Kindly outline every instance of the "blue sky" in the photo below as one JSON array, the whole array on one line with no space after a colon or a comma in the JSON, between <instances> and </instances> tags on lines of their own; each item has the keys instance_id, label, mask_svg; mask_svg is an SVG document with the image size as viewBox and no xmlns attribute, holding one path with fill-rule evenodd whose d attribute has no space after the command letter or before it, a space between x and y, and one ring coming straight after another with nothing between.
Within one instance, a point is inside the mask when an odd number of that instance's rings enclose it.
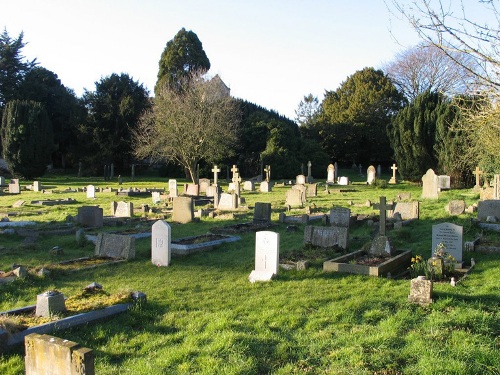
<instances>
[{"instance_id":1,"label":"blue sky","mask_svg":"<svg viewBox=\"0 0 500 375\"><path fill-rule=\"evenodd\" d=\"M303 96L311 93L322 99L325 90L335 90L347 77L368 66L379 68L393 59L397 52L418 43L418 38L409 25L390 14L383 0L350 1L340 0L215 0L209 1L167 0L0 0L0 27L6 27L10 37L16 37L22 30L27 45L23 51L27 58L36 58L41 65L57 74L64 85L74 90L79 97L85 89L93 92L96 81L113 73L127 73L153 92L158 70L158 61L165 46L183 26L197 34L211 62L210 75L218 74L231 89L232 95L274 110L292 119Z\"/></svg>"}]
</instances>

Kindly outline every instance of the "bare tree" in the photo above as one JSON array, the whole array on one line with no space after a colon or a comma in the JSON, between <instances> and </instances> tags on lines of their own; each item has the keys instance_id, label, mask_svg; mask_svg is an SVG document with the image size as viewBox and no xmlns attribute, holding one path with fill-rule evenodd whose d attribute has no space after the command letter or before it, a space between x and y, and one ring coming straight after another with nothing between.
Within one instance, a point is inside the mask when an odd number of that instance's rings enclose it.
<instances>
[{"instance_id":1,"label":"bare tree","mask_svg":"<svg viewBox=\"0 0 500 375\"><path fill-rule=\"evenodd\" d=\"M205 78L202 72L197 71L182 79L181 90L174 90L166 85L160 90L155 98L152 110L144 114L137 130L134 135L135 153L138 158L147 158L153 161L173 161L187 170L193 182L197 182L195 173L196 167L200 160L211 162L219 160L230 155L238 139L238 129L241 116L237 102L229 96L218 80L210 80Z\"/></svg>"},{"instance_id":2,"label":"bare tree","mask_svg":"<svg viewBox=\"0 0 500 375\"><path fill-rule=\"evenodd\" d=\"M467 87L477 78L470 73L470 69L465 69L464 66L468 66L472 68L473 63L467 54L451 51L448 53L453 54L453 59L441 50L432 44L420 43L421 44L405 50L397 54L394 60L387 64L383 69L387 75L391 78L398 89L411 101L426 91L434 91L450 95L466 93ZM456 61L460 61L459 65Z\"/></svg>"}]
</instances>

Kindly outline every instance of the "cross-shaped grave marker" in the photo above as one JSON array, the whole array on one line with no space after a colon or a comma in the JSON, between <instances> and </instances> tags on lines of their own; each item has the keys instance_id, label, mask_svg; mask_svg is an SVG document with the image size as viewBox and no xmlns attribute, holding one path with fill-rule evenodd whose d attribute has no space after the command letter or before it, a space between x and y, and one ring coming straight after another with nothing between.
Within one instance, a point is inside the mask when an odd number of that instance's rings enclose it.
<instances>
[{"instance_id":1,"label":"cross-shaped grave marker","mask_svg":"<svg viewBox=\"0 0 500 375\"><path fill-rule=\"evenodd\" d=\"M218 184L218 172L220 172L220 170L217 166L216 164L212 170L211 170L214 174L214 185L217 186Z\"/></svg>"},{"instance_id":2,"label":"cross-shaped grave marker","mask_svg":"<svg viewBox=\"0 0 500 375\"><path fill-rule=\"evenodd\" d=\"M380 218L379 222L380 226L379 235L381 236L385 236L386 232L386 222L387 216L386 211L388 210L392 210L394 209L394 205L393 203L389 204L386 204L386 197L381 196L383 197L380 197L380 203L378 204L374 204L373 207L375 209L380 210Z\"/></svg>"},{"instance_id":3,"label":"cross-shaped grave marker","mask_svg":"<svg viewBox=\"0 0 500 375\"><path fill-rule=\"evenodd\" d=\"M484 173L480 169L478 165L473 173L476 177L476 182L475 187L480 187L480 176Z\"/></svg>"},{"instance_id":4,"label":"cross-shaped grave marker","mask_svg":"<svg viewBox=\"0 0 500 375\"><path fill-rule=\"evenodd\" d=\"M266 173L266 181L268 182L270 181L271 171L271 167L270 165L266 165L266 169L265 167L264 170Z\"/></svg>"},{"instance_id":5,"label":"cross-shaped grave marker","mask_svg":"<svg viewBox=\"0 0 500 375\"><path fill-rule=\"evenodd\" d=\"M390 180L389 183L390 184L395 184L397 183L396 176L396 170L398 169L396 165L397 164L393 164L390 169L393 171L393 175Z\"/></svg>"}]
</instances>

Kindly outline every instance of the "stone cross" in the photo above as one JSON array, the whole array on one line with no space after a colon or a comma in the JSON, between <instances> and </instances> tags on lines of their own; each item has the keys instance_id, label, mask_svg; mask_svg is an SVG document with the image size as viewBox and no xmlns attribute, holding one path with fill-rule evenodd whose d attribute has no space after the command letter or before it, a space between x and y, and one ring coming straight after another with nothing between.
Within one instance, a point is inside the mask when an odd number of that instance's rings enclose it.
<instances>
[{"instance_id":1,"label":"stone cross","mask_svg":"<svg viewBox=\"0 0 500 375\"><path fill-rule=\"evenodd\" d=\"M390 170L391 169L393 171L393 175L390 180L389 183L390 184L395 184L397 183L396 176L396 170L398 169L395 163L391 166Z\"/></svg>"},{"instance_id":2,"label":"stone cross","mask_svg":"<svg viewBox=\"0 0 500 375\"><path fill-rule=\"evenodd\" d=\"M232 180L233 184L234 182L235 190L235 194L239 196L240 194L240 183L242 180L240 176L239 175L238 171L235 171Z\"/></svg>"},{"instance_id":3,"label":"stone cross","mask_svg":"<svg viewBox=\"0 0 500 375\"><path fill-rule=\"evenodd\" d=\"M271 173L271 167L270 165L266 165L266 168L264 170L266 173L266 181L268 182L270 181Z\"/></svg>"},{"instance_id":4,"label":"stone cross","mask_svg":"<svg viewBox=\"0 0 500 375\"><path fill-rule=\"evenodd\" d=\"M380 197L380 203L378 204L374 204L373 207L375 209L380 210L380 228L379 232L380 236L385 236L386 223L387 215L386 211L389 210L393 210L394 208L394 204L386 204L386 197Z\"/></svg>"},{"instance_id":5,"label":"stone cross","mask_svg":"<svg viewBox=\"0 0 500 375\"><path fill-rule=\"evenodd\" d=\"M233 172L233 176L234 178L234 174L238 172L238 169L236 165L233 165L231 169L232 174Z\"/></svg>"},{"instance_id":6,"label":"stone cross","mask_svg":"<svg viewBox=\"0 0 500 375\"><path fill-rule=\"evenodd\" d=\"M311 177L311 170L312 164L309 160L307 164L308 170L308 177Z\"/></svg>"},{"instance_id":7,"label":"stone cross","mask_svg":"<svg viewBox=\"0 0 500 375\"><path fill-rule=\"evenodd\" d=\"M217 166L216 164L212 170L211 170L214 174L214 185L217 186L218 184L218 172L220 172L220 170Z\"/></svg>"},{"instance_id":8,"label":"stone cross","mask_svg":"<svg viewBox=\"0 0 500 375\"><path fill-rule=\"evenodd\" d=\"M476 177L476 182L475 187L480 187L480 176L484 173L480 169L478 165L473 173Z\"/></svg>"}]
</instances>

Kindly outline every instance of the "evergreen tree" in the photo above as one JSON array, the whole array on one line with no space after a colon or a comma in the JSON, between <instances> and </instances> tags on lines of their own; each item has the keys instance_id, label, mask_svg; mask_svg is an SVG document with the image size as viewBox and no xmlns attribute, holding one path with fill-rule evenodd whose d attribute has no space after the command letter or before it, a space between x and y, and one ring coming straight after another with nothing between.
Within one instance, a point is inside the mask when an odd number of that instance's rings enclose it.
<instances>
[{"instance_id":1,"label":"evergreen tree","mask_svg":"<svg viewBox=\"0 0 500 375\"><path fill-rule=\"evenodd\" d=\"M53 148L53 142L52 125L45 109L40 102L14 100L7 103L3 113L1 130L3 151L3 156L12 174L18 176L30 179L42 176L45 172L47 166L50 162L50 158Z\"/></svg>"}]
</instances>

